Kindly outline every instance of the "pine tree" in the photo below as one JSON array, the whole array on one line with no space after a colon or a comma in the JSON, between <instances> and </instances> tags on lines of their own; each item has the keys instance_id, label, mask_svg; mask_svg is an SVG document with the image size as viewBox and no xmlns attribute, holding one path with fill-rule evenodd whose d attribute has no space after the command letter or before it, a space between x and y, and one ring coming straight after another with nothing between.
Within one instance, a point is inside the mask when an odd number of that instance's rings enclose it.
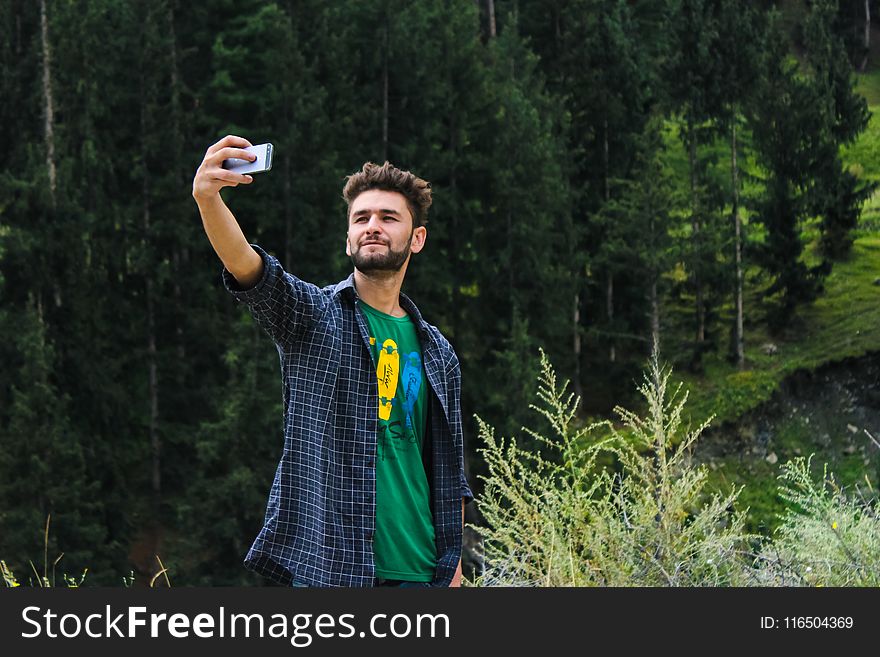
<instances>
[{"instance_id":1,"label":"pine tree","mask_svg":"<svg viewBox=\"0 0 880 657\"><path fill-rule=\"evenodd\" d=\"M13 569L28 578L32 573L28 562L38 563L38 575L52 577L51 564L64 552L65 560L59 567L58 580L63 572L78 573L86 567L105 581L112 563L119 563L112 555L98 555L96 548L107 540L99 481L90 476L88 460L94 447L75 425L70 396L58 388L56 370L59 365L55 348L48 339L46 327L33 294L26 313L18 316L15 345L18 357L7 371L10 397L4 425L0 429L0 499L3 503L0 513L0 534L3 538L4 557ZM43 530L50 515L52 519L48 547L44 547ZM48 549L48 567L40 556ZM10 327L4 323L3 328L13 334Z\"/></svg>"},{"instance_id":2,"label":"pine tree","mask_svg":"<svg viewBox=\"0 0 880 657\"><path fill-rule=\"evenodd\" d=\"M702 368L702 354L710 348L709 334L715 305L721 297L718 282L725 280L718 268L716 254L721 245L720 207L717 183L708 176L709 164L700 160L700 147L711 140L714 130L714 122L722 112L721 87L726 83L721 74L721 62L718 53L720 3L715 0L675 0L671 6L671 33L669 48L670 55L665 66L665 82L670 106L681 118L681 138L688 154L690 202L690 234L683 250L689 270L694 298L695 315L693 352L691 367L697 370Z\"/></svg>"},{"instance_id":3,"label":"pine tree","mask_svg":"<svg viewBox=\"0 0 880 657\"><path fill-rule=\"evenodd\" d=\"M812 104L814 128L812 152L810 210L821 217L821 251L828 259L837 260L847 255L852 243L851 231L857 224L863 203L873 192L877 185L862 182L843 166L839 152L841 146L851 144L867 126L870 116L865 98L856 92L854 77L843 39L834 32L837 2L833 0L814 0L804 26L806 58L810 68L812 88L815 99Z\"/></svg>"},{"instance_id":4,"label":"pine tree","mask_svg":"<svg viewBox=\"0 0 880 657\"><path fill-rule=\"evenodd\" d=\"M778 14L771 14L765 44L761 69L764 73L757 83L755 101L749 112L749 124L760 161L767 174L764 180L764 195L754 203L758 218L764 229L763 239L753 247L756 259L771 281L764 297L772 303L768 311L771 326L778 330L789 324L796 305L814 299L821 289L821 277L828 271L822 266L809 266L802 261L803 243L800 225L807 215L807 200L804 194L809 182L810 142L815 126L810 116L811 106L815 99L810 83L799 75L797 65L789 59L788 46Z\"/></svg>"},{"instance_id":5,"label":"pine tree","mask_svg":"<svg viewBox=\"0 0 880 657\"><path fill-rule=\"evenodd\" d=\"M594 363L606 374L611 360L611 380L629 380L625 370L633 365L630 355L642 351L638 340L631 336L643 334L645 319L639 308L643 292L641 282L629 273L625 248L630 237L626 227L616 225L616 208L632 179L639 136L657 98L657 67L658 35L653 23L658 17L616 0L585 0L569 3L524 4L522 29L539 55L550 91L564 101L568 116L569 185L572 193L576 253L581 254L574 293L575 338L574 343L574 390L582 394L581 370L595 371ZM583 351L580 338L586 334L590 346ZM597 382L599 388L607 388L606 384ZM595 395L586 395L593 402Z\"/></svg>"},{"instance_id":6,"label":"pine tree","mask_svg":"<svg viewBox=\"0 0 880 657\"><path fill-rule=\"evenodd\" d=\"M489 379L497 382L479 405L503 419L502 425L514 429L524 421L528 406L528 390L522 386L537 372L534 344L544 344L561 358L570 353L567 346L572 327L564 310L575 289L571 274L580 270L578 255L572 247L575 243L564 147L565 118L547 89L536 59L518 32L518 16L512 13L500 15L497 37L489 41L492 98L491 121L482 140L487 146L486 156L495 164L488 173L488 185L483 195L485 212L475 237L478 253L496 252L496 258L481 258L476 280L484 310L494 309L479 322L484 335L498 336L495 341L503 345L484 360Z\"/></svg>"}]
</instances>

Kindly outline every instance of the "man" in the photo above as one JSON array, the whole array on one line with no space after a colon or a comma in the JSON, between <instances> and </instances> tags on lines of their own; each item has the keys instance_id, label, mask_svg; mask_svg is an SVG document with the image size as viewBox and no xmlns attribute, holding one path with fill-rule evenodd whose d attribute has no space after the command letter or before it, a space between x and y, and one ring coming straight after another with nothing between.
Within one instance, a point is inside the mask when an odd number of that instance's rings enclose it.
<instances>
[{"instance_id":1,"label":"man","mask_svg":"<svg viewBox=\"0 0 880 657\"><path fill-rule=\"evenodd\" d=\"M343 195L348 205L347 251L355 272L342 282L321 289L284 271L278 260L247 240L218 192L223 187L251 183L253 178L221 168L226 158L255 159L242 149L252 144L231 134L210 147L194 178L193 192L210 242L223 263L222 279L228 291L248 307L278 347L283 378L285 443L269 497L264 526L245 559L245 566L287 586L460 586L463 505L473 497L464 476L459 363L453 348L436 327L425 322L413 302L400 291L411 256L423 250L431 195L429 183L390 165L365 164L362 171L348 177Z\"/></svg>"}]
</instances>

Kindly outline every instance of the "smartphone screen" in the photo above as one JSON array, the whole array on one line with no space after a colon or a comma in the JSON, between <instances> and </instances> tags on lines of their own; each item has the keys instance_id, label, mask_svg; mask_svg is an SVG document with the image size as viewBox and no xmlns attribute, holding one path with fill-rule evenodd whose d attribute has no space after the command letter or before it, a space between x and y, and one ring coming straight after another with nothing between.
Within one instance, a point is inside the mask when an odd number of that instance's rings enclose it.
<instances>
[{"instance_id":1,"label":"smartphone screen","mask_svg":"<svg viewBox=\"0 0 880 657\"><path fill-rule=\"evenodd\" d=\"M273 147L271 143L267 143L244 148L243 150L255 154L257 158L253 162L238 158L231 158L223 161L222 168L230 170L240 174L266 172L271 170L272 165Z\"/></svg>"}]
</instances>

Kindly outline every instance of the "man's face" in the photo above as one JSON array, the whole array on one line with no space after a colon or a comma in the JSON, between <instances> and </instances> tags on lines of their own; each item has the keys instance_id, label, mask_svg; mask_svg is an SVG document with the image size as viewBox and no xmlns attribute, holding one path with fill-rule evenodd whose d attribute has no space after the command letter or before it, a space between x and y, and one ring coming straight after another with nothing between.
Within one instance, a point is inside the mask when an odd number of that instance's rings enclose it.
<instances>
[{"instance_id":1,"label":"man's face","mask_svg":"<svg viewBox=\"0 0 880 657\"><path fill-rule=\"evenodd\" d=\"M407 261L411 253L418 253L424 245L426 230L423 226L413 230L413 219L403 194L381 190L368 190L357 196L352 203L349 214L348 233L346 243L346 253L352 260L355 267L363 273L380 272L399 272Z\"/></svg>"}]
</instances>

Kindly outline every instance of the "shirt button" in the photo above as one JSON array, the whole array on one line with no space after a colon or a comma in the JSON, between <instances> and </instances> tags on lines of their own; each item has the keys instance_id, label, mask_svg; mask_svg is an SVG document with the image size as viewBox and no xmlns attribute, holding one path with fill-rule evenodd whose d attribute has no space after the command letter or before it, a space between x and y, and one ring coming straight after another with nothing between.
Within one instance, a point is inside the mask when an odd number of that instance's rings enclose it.
<instances>
[{"instance_id":1,"label":"shirt button","mask_svg":"<svg viewBox=\"0 0 880 657\"><path fill-rule=\"evenodd\" d=\"M375 464L373 459L369 459L367 462L367 467L371 468L374 467L374 463Z\"/></svg>"}]
</instances>

